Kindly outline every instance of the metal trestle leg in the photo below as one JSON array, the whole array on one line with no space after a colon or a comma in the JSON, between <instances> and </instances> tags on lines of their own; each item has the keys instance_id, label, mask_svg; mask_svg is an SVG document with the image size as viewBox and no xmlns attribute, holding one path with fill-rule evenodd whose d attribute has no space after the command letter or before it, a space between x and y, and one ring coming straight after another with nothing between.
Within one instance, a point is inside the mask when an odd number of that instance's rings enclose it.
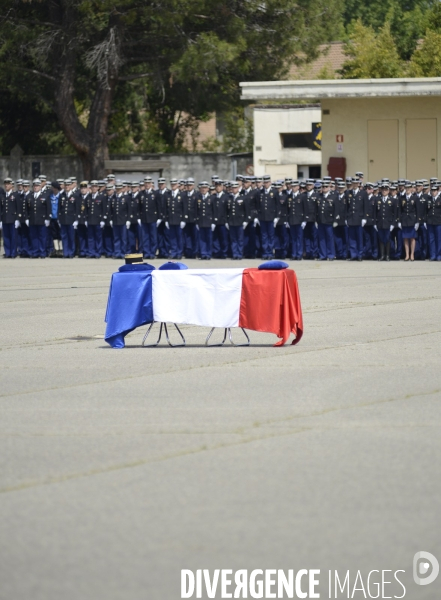
<instances>
[{"instance_id":1,"label":"metal trestle leg","mask_svg":"<svg viewBox=\"0 0 441 600\"><path fill-rule=\"evenodd\" d=\"M164 327L167 343L172 347L182 347L186 345L186 341L182 333L175 322L174 325L180 336L183 342L179 344L172 344L170 340L166 323L162 322L161 321L160 326L159 335L157 341L153 344L147 344L145 343L150 332L152 328L156 321L153 321L150 325L143 339L142 344L143 347L156 347L159 343L161 339L162 335L162 331Z\"/></svg>"},{"instance_id":2,"label":"metal trestle leg","mask_svg":"<svg viewBox=\"0 0 441 600\"><path fill-rule=\"evenodd\" d=\"M240 328L243 332L248 342L241 344L236 344L233 340L232 335L231 328L224 328L224 335L223 339L221 343L213 344L209 344L210 337L216 328L214 326L209 333L206 339L205 345L211 347L221 346L225 343L227 336L227 332L231 344L237 347L242 346L250 346L250 340L244 328Z\"/></svg>"}]
</instances>

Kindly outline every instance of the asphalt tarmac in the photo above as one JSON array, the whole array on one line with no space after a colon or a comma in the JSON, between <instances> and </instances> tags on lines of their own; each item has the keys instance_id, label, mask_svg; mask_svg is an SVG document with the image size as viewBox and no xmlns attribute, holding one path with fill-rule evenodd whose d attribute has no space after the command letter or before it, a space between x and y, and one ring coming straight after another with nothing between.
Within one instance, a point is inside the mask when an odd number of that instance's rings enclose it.
<instances>
[{"instance_id":1,"label":"asphalt tarmac","mask_svg":"<svg viewBox=\"0 0 441 600\"><path fill-rule=\"evenodd\" d=\"M359 569L364 582L370 570L386 570L391 581L398 569L408 598L430 600L441 597L441 575L432 585L416 586L412 576L412 559L418 550L430 552L441 560L441 263L290 262L297 273L304 316L304 337L298 346L273 347L274 335L250 332L251 347L204 348L207 328L183 327L187 348L141 348L145 327L129 334L125 350L111 350L104 341L104 320L110 276L121 262L112 260L0 260L0 599L7 600L174 600L181 598L181 569L295 569L320 569L320 597L328 598L328 570L350 571L351 587ZM257 266L258 261L212 261L203 267ZM401 596L402 588L390 584L385 594ZM186 261L190 267L201 267L200 261Z\"/></svg>"}]
</instances>

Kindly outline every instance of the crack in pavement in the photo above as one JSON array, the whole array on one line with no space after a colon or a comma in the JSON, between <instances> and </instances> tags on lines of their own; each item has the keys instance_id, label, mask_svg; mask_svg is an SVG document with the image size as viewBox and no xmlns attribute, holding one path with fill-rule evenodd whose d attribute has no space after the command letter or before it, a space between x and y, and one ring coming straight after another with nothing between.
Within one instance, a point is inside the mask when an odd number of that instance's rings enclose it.
<instances>
[{"instance_id":1,"label":"crack in pavement","mask_svg":"<svg viewBox=\"0 0 441 600\"><path fill-rule=\"evenodd\" d=\"M215 451L221 449L277 438L286 437L316 430L316 425L297 427L288 431L280 432L269 432L258 435L250 435L249 427L232 431L231 434L242 432L243 438L237 441L218 443L210 445L205 444L197 447L171 453L155 458L143 458L125 463L121 463L93 469L79 473L74 473L45 478L40 480L28 481L16 485L0 488L0 494L15 492L31 488L66 482L77 479L119 471L167 461L186 456ZM255 423L250 431L261 429L269 424L289 422L301 418L312 418L319 417L332 412L351 410L401 401L422 396L428 396L440 393L440 389L425 391L394 398L389 398L352 405L332 407L318 411L314 411L308 415L297 415L275 420L268 420L261 423ZM342 427L333 427L328 425L324 428L328 430L337 429Z\"/></svg>"}]
</instances>

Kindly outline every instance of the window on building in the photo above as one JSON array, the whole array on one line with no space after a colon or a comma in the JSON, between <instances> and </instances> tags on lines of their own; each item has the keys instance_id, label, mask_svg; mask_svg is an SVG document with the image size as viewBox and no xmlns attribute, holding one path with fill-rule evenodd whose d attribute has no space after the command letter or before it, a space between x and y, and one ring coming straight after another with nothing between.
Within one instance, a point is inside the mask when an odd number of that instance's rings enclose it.
<instances>
[{"instance_id":1,"label":"window on building","mask_svg":"<svg viewBox=\"0 0 441 600\"><path fill-rule=\"evenodd\" d=\"M313 140L313 136L311 132L306 132L302 133L280 133L283 148L308 148L314 150L318 150L318 148L314 145Z\"/></svg>"}]
</instances>

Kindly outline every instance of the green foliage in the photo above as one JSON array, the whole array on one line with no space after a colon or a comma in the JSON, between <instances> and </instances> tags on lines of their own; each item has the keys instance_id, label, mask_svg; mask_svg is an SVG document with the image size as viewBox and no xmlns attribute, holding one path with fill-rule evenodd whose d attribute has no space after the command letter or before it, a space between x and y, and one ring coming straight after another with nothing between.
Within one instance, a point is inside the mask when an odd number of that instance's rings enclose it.
<instances>
[{"instance_id":1,"label":"green foliage","mask_svg":"<svg viewBox=\"0 0 441 600\"><path fill-rule=\"evenodd\" d=\"M414 53L410 62L409 69L409 75L412 77L441 77L441 32L439 33L434 31L428 30L421 46Z\"/></svg>"},{"instance_id":2,"label":"green foliage","mask_svg":"<svg viewBox=\"0 0 441 600\"><path fill-rule=\"evenodd\" d=\"M433 7L439 5L438 0L371 0L367 2L363 0L345 0L345 5L343 13L343 18L348 34L352 32L356 21L360 19L364 26L371 27L377 34L388 22L391 33L400 56L404 60L408 60L415 49L418 41L424 33L426 25L426 13Z\"/></svg>"},{"instance_id":3,"label":"green foliage","mask_svg":"<svg viewBox=\"0 0 441 600\"><path fill-rule=\"evenodd\" d=\"M76 141L79 151L99 118L107 120L108 146L114 152L144 149L163 151L182 149L185 136L195 137L195 121L214 111L230 111L241 105L239 81L279 79L293 61L301 62L316 56L318 44L330 40L341 25L342 0L164 0L139 2L135 0L54 0L47 2L3 0L0 21L0 84L11 97L44 109L53 114L55 110L64 130ZM111 112L97 102L97 91L112 87ZM63 88L65 116L56 102L61 81L71 78ZM24 145L25 132L15 129L15 140ZM15 125L11 122L7 124L12 134ZM36 148L30 139L29 149Z\"/></svg>"},{"instance_id":4,"label":"green foliage","mask_svg":"<svg viewBox=\"0 0 441 600\"><path fill-rule=\"evenodd\" d=\"M403 76L405 72L403 63L399 55L390 31L390 27L387 22L377 35L372 27L363 25L360 19L355 24L345 49L345 53L348 58L343 67L341 72L344 78L391 78Z\"/></svg>"}]
</instances>

